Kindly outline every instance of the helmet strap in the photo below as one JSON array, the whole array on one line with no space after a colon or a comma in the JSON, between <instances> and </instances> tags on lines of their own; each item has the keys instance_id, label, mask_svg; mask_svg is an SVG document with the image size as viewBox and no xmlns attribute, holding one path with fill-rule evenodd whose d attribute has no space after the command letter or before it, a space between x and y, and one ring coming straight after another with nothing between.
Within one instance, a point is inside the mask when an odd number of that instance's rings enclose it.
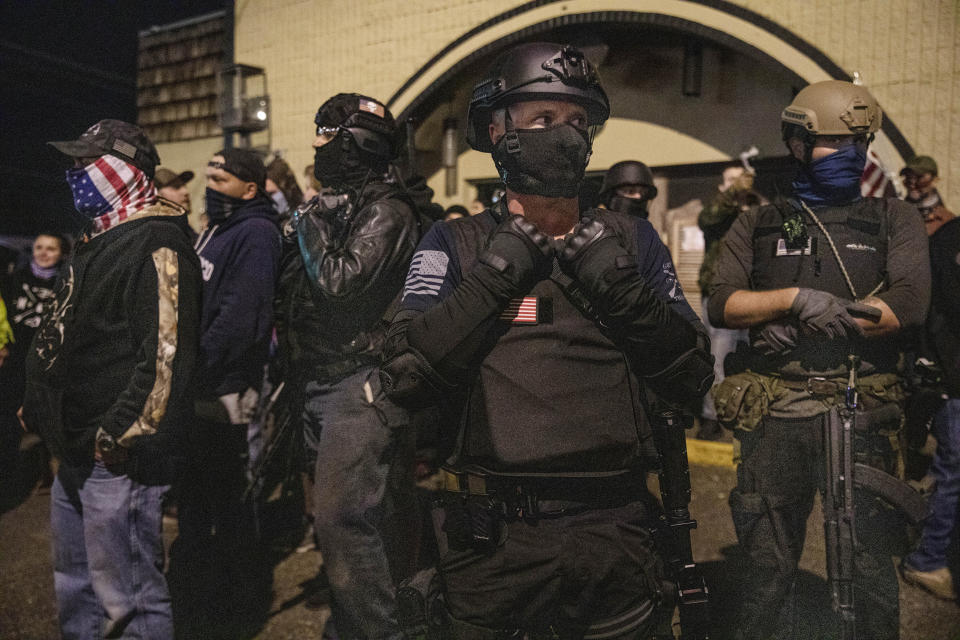
<instances>
[{"instance_id":1,"label":"helmet strap","mask_svg":"<svg viewBox=\"0 0 960 640\"><path fill-rule=\"evenodd\" d=\"M519 153L520 149L520 141L513 121L510 112L509 106L504 108L505 116L505 141L507 152L511 154Z\"/></svg>"}]
</instances>

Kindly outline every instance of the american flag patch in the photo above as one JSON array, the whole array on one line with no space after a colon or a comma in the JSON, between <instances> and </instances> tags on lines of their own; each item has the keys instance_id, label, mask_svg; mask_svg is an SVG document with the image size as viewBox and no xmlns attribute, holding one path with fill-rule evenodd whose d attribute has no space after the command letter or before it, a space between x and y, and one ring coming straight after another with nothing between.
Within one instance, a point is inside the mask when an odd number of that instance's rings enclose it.
<instances>
[{"instance_id":1,"label":"american flag patch","mask_svg":"<svg viewBox=\"0 0 960 640\"><path fill-rule=\"evenodd\" d=\"M430 250L421 250L414 255L406 278L403 297L405 298L410 295L423 295L438 296L446 274L449 261L448 255L442 251Z\"/></svg>"},{"instance_id":2,"label":"american flag patch","mask_svg":"<svg viewBox=\"0 0 960 640\"><path fill-rule=\"evenodd\" d=\"M383 118L385 117L385 108L380 104L371 100L359 99L359 108L363 110Z\"/></svg>"},{"instance_id":3,"label":"american flag patch","mask_svg":"<svg viewBox=\"0 0 960 640\"><path fill-rule=\"evenodd\" d=\"M535 296L526 296L521 298L513 298L499 316L499 320L510 322L517 324L538 324L539 299Z\"/></svg>"}]
</instances>

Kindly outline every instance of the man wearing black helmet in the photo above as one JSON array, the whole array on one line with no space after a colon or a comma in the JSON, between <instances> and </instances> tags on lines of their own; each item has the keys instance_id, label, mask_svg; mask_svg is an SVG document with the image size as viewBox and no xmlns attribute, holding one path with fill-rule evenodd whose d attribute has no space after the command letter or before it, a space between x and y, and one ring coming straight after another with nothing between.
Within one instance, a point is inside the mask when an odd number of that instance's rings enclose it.
<instances>
[{"instance_id":1,"label":"man wearing black helmet","mask_svg":"<svg viewBox=\"0 0 960 640\"><path fill-rule=\"evenodd\" d=\"M534 42L507 51L475 89L468 114L468 141L474 149L490 152L506 187L506 197L477 216L433 225L411 262L401 305L388 336L381 376L387 394L410 407L442 400L457 405L459 436L444 475L444 518L440 567L449 626L445 638L535 637L646 637L673 606L662 607L664 568L647 527L657 516L644 482L650 431L643 389L648 386L675 403L703 395L713 375L702 329L677 283L670 257L648 221L613 211L580 211L577 195L591 151L591 130L609 117L609 105L595 71L579 50L561 45Z\"/></svg>"},{"instance_id":2,"label":"man wearing black helmet","mask_svg":"<svg viewBox=\"0 0 960 640\"><path fill-rule=\"evenodd\" d=\"M378 533L378 526L403 511L414 513L416 508L397 504L409 496L402 485L412 483L412 435L406 413L384 397L376 371L386 327L385 317L398 295L419 235L418 218L408 197L387 178L389 163L397 154L395 121L384 105L375 99L355 94L340 94L326 101L316 114L315 175L331 193L316 196L296 209L285 232L288 247L282 267L277 314L278 331L290 381L302 401L304 435L314 474L314 527L331 589L333 618L341 638L402 639L397 623L391 570L403 573L392 552L394 540Z\"/></svg>"},{"instance_id":3,"label":"man wearing black helmet","mask_svg":"<svg viewBox=\"0 0 960 640\"><path fill-rule=\"evenodd\" d=\"M852 452L854 459L897 475L903 468L897 443L903 394L898 377L901 331L922 325L929 301L930 279L924 230L917 212L895 199L861 198L860 183L868 145L881 124L881 108L865 88L843 81L822 81L804 88L781 113L783 140L798 163L792 198L741 212L723 238L710 281L708 310L711 324L718 327L750 329L752 359L747 372L728 377L713 390L718 415L735 425L740 457L737 485L729 499L738 538L751 563L738 621L737 638L791 637L797 571L815 492L824 485L824 447L838 405L845 405L849 363L858 377L859 403ZM855 497L856 550L852 573L856 636L880 640L899 637L897 578L889 557L890 509L858 490ZM841 618L846 638L852 627L848 614Z\"/></svg>"},{"instance_id":4,"label":"man wearing black helmet","mask_svg":"<svg viewBox=\"0 0 960 640\"><path fill-rule=\"evenodd\" d=\"M600 201L605 208L644 218L649 218L648 203L656 197L658 192L653 180L653 174L647 165L638 161L629 160L619 162L611 166L606 173L599 193Z\"/></svg>"}]
</instances>

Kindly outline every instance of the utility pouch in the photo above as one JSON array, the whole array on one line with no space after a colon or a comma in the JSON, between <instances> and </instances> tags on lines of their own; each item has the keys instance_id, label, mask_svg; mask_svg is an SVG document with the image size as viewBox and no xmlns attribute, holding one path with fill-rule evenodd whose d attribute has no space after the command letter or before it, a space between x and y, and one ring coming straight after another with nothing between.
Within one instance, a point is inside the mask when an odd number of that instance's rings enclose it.
<instances>
[{"instance_id":1,"label":"utility pouch","mask_svg":"<svg viewBox=\"0 0 960 640\"><path fill-rule=\"evenodd\" d=\"M780 394L779 383L775 378L748 371L728 376L723 381L712 388L711 393L715 404L718 422L727 429L739 429L751 431L757 427L764 416L769 414L770 403Z\"/></svg>"},{"instance_id":2,"label":"utility pouch","mask_svg":"<svg viewBox=\"0 0 960 640\"><path fill-rule=\"evenodd\" d=\"M471 550L481 553L489 553L501 544L505 529L505 524L500 504L489 498L483 497L472 497L454 500L444 506L445 518L443 529L447 536L450 549L458 551Z\"/></svg>"}]
</instances>

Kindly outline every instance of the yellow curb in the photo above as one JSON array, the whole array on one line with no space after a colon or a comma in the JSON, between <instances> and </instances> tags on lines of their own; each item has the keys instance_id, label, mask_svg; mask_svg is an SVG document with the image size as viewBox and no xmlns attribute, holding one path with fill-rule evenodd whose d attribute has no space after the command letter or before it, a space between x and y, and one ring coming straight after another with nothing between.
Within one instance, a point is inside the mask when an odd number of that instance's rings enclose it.
<instances>
[{"instance_id":1,"label":"yellow curb","mask_svg":"<svg viewBox=\"0 0 960 640\"><path fill-rule=\"evenodd\" d=\"M692 438L687 438L686 443L688 460L690 465L708 465L734 469L735 465L733 461L733 443L708 441Z\"/></svg>"}]
</instances>

